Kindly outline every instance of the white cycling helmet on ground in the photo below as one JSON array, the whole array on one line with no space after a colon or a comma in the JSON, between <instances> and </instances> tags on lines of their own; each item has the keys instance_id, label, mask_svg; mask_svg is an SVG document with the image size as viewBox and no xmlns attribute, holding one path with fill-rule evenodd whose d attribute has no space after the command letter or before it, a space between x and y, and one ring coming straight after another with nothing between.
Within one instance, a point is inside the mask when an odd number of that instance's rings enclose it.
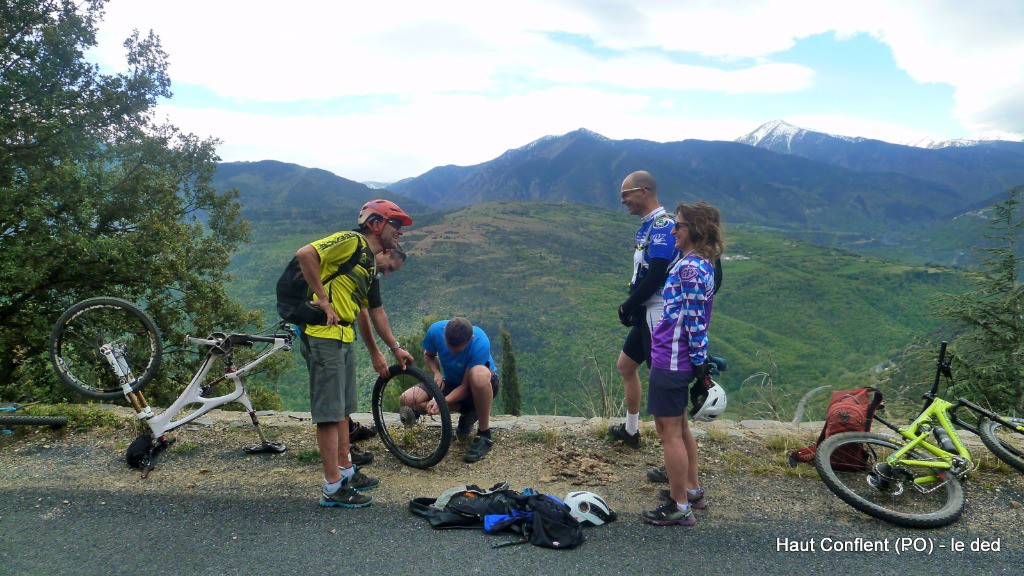
<instances>
[{"instance_id":1,"label":"white cycling helmet on ground","mask_svg":"<svg viewBox=\"0 0 1024 576\"><path fill-rule=\"evenodd\" d=\"M709 422L714 420L725 411L727 404L727 396L725 391L722 387L712 380L713 387L703 390L703 386L695 385L693 390L691 390L691 399L693 403L690 413L693 420L697 422Z\"/></svg>"},{"instance_id":2,"label":"white cycling helmet on ground","mask_svg":"<svg viewBox=\"0 0 1024 576\"><path fill-rule=\"evenodd\" d=\"M617 520L617 515L601 497L591 492L583 491L575 491L568 494L564 500L565 504L569 506L571 515L584 526L596 526Z\"/></svg>"}]
</instances>

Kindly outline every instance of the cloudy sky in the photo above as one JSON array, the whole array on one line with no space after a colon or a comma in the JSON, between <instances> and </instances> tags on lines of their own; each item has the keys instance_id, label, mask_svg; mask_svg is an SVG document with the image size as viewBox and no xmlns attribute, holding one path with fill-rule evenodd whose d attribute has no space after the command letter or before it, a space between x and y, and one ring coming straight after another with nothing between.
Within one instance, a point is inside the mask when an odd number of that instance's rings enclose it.
<instances>
[{"instance_id":1,"label":"cloudy sky","mask_svg":"<svg viewBox=\"0 0 1024 576\"><path fill-rule=\"evenodd\" d=\"M547 135L558 135L583 127L613 139L682 140L733 140L776 118L807 129L905 143L928 137L946 139L995 134L1019 140L1024 136L1024 4L1018 0L699 0L517 0L499 3L455 0L368 2L345 0L145 0L111 0L100 28L99 46L90 56L110 71L125 68L123 42L134 29L156 32L169 56L174 97L160 105L159 113L184 130L224 141L219 150L224 161L275 159L325 169L352 180L387 182L418 175L439 164L474 165Z\"/></svg>"}]
</instances>

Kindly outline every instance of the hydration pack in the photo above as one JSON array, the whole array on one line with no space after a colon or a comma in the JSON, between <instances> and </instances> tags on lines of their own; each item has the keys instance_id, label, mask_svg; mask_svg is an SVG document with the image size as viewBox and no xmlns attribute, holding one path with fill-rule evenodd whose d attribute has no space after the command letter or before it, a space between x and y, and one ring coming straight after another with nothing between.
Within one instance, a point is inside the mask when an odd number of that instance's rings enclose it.
<instances>
[{"instance_id":1,"label":"hydration pack","mask_svg":"<svg viewBox=\"0 0 1024 576\"><path fill-rule=\"evenodd\" d=\"M795 466L799 463L813 463L817 448L822 441L834 434L851 431L870 431L871 422L875 412L882 401L882 393L873 387L863 387L859 389L834 391L831 395L824 426L816 442L809 447L791 452L788 456L789 466ZM837 470L850 471L858 471L865 468L866 454L863 446L851 444L835 451L831 457L832 467ZM873 398L868 396L873 393Z\"/></svg>"},{"instance_id":2,"label":"hydration pack","mask_svg":"<svg viewBox=\"0 0 1024 576\"><path fill-rule=\"evenodd\" d=\"M292 258L279 278L276 286L277 310L281 318L288 322L299 325L327 325L327 316L320 308L312 303L312 292L302 273L297 256ZM336 271L321 281L326 286L340 275L348 273L359 263L364 244L361 239L349 259L342 263ZM351 322L342 322L341 325L349 325ZM331 296L328 292L329 300Z\"/></svg>"},{"instance_id":3,"label":"hydration pack","mask_svg":"<svg viewBox=\"0 0 1024 576\"><path fill-rule=\"evenodd\" d=\"M484 528L487 533L496 533L508 530L521 534L522 538L518 541L503 543L494 547L527 543L546 548L559 549L575 548L586 540L580 522L572 516L569 506L554 496L538 493L528 488L522 494L513 496L513 503L507 514L486 517Z\"/></svg>"}]
</instances>

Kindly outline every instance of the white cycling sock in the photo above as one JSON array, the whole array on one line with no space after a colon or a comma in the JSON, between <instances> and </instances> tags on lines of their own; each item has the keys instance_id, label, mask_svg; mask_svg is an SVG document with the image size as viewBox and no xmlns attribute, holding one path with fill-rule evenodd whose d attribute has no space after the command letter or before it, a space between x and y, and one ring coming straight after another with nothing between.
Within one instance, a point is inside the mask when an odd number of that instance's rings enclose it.
<instances>
[{"instance_id":1,"label":"white cycling sock","mask_svg":"<svg viewBox=\"0 0 1024 576\"><path fill-rule=\"evenodd\" d=\"M682 504L681 504L677 502L676 505L679 510L683 512L685 512L689 511L691 507L688 501Z\"/></svg>"},{"instance_id":2,"label":"white cycling sock","mask_svg":"<svg viewBox=\"0 0 1024 576\"><path fill-rule=\"evenodd\" d=\"M347 468L338 467L342 475L343 479L352 477L356 471L355 466L351 466Z\"/></svg>"},{"instance_id":3,"label":"white cycling sock","mask_svg":"<svg viewBox=\"0 0 1024 576\"><path fill-rule=\"evenodd\" d=\"M639 413L631 414L627 412L625 427L626 432L631 435L638 432L639 424Z\"/></svg>"},{"instance_id":4,"label":"white cycling sock","mask_svg":"<svg viewBox=\"0 0 1024 576\"><path fill-rule=\"evenodd\" d=\"M325 479L323 492L326 494L331 494L339 490L342 484L343 480L342 478L336 482L331 483L326 481Z\"/></svg>"},{"instance_id":5,"label":"white cycling sock","mask_svg":"<svg viewBox=\"0 0 1024 576\"><path fill-rule=\"evenodd\" d=\"M697 489L693 490L687 490L687 495L690 496L696 496L701 492L701 488L699 486Z\"/></svg>"}]
</instances>

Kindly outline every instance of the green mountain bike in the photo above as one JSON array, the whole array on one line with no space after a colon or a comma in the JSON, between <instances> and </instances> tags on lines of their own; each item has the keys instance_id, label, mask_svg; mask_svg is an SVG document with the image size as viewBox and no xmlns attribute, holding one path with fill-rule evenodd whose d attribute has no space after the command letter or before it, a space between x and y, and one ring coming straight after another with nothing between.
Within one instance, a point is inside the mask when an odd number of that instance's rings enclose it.
<instances>
[{"instance_id":1,"label":"green mountain bike","mask_svg":"<svg viewBox=\"0 0 1024 576\"><path fill-rule=\"evenodd\" d=\"M985 446L1001 460L1024 473L1024 419L999 415L963 398L952 403L937 396L941 376L951 382L950 358L946 357L947 342L941 342L934 385L924 396L925 404L921 414L908 426L898 427L875 414L874 419L896 432L898 436L867 432L847 432L834 435L822 442L816 451L815 465L826 486L846 503L871 516L901 526L923 528L944 526L957 520L962 514L966 499L962 481L977 465L958 434L956 427L969 430L979 435ZM976 414L978 425L974 426L957 416L957 411L964 408Z\"/></svg>"}]
</instances>

